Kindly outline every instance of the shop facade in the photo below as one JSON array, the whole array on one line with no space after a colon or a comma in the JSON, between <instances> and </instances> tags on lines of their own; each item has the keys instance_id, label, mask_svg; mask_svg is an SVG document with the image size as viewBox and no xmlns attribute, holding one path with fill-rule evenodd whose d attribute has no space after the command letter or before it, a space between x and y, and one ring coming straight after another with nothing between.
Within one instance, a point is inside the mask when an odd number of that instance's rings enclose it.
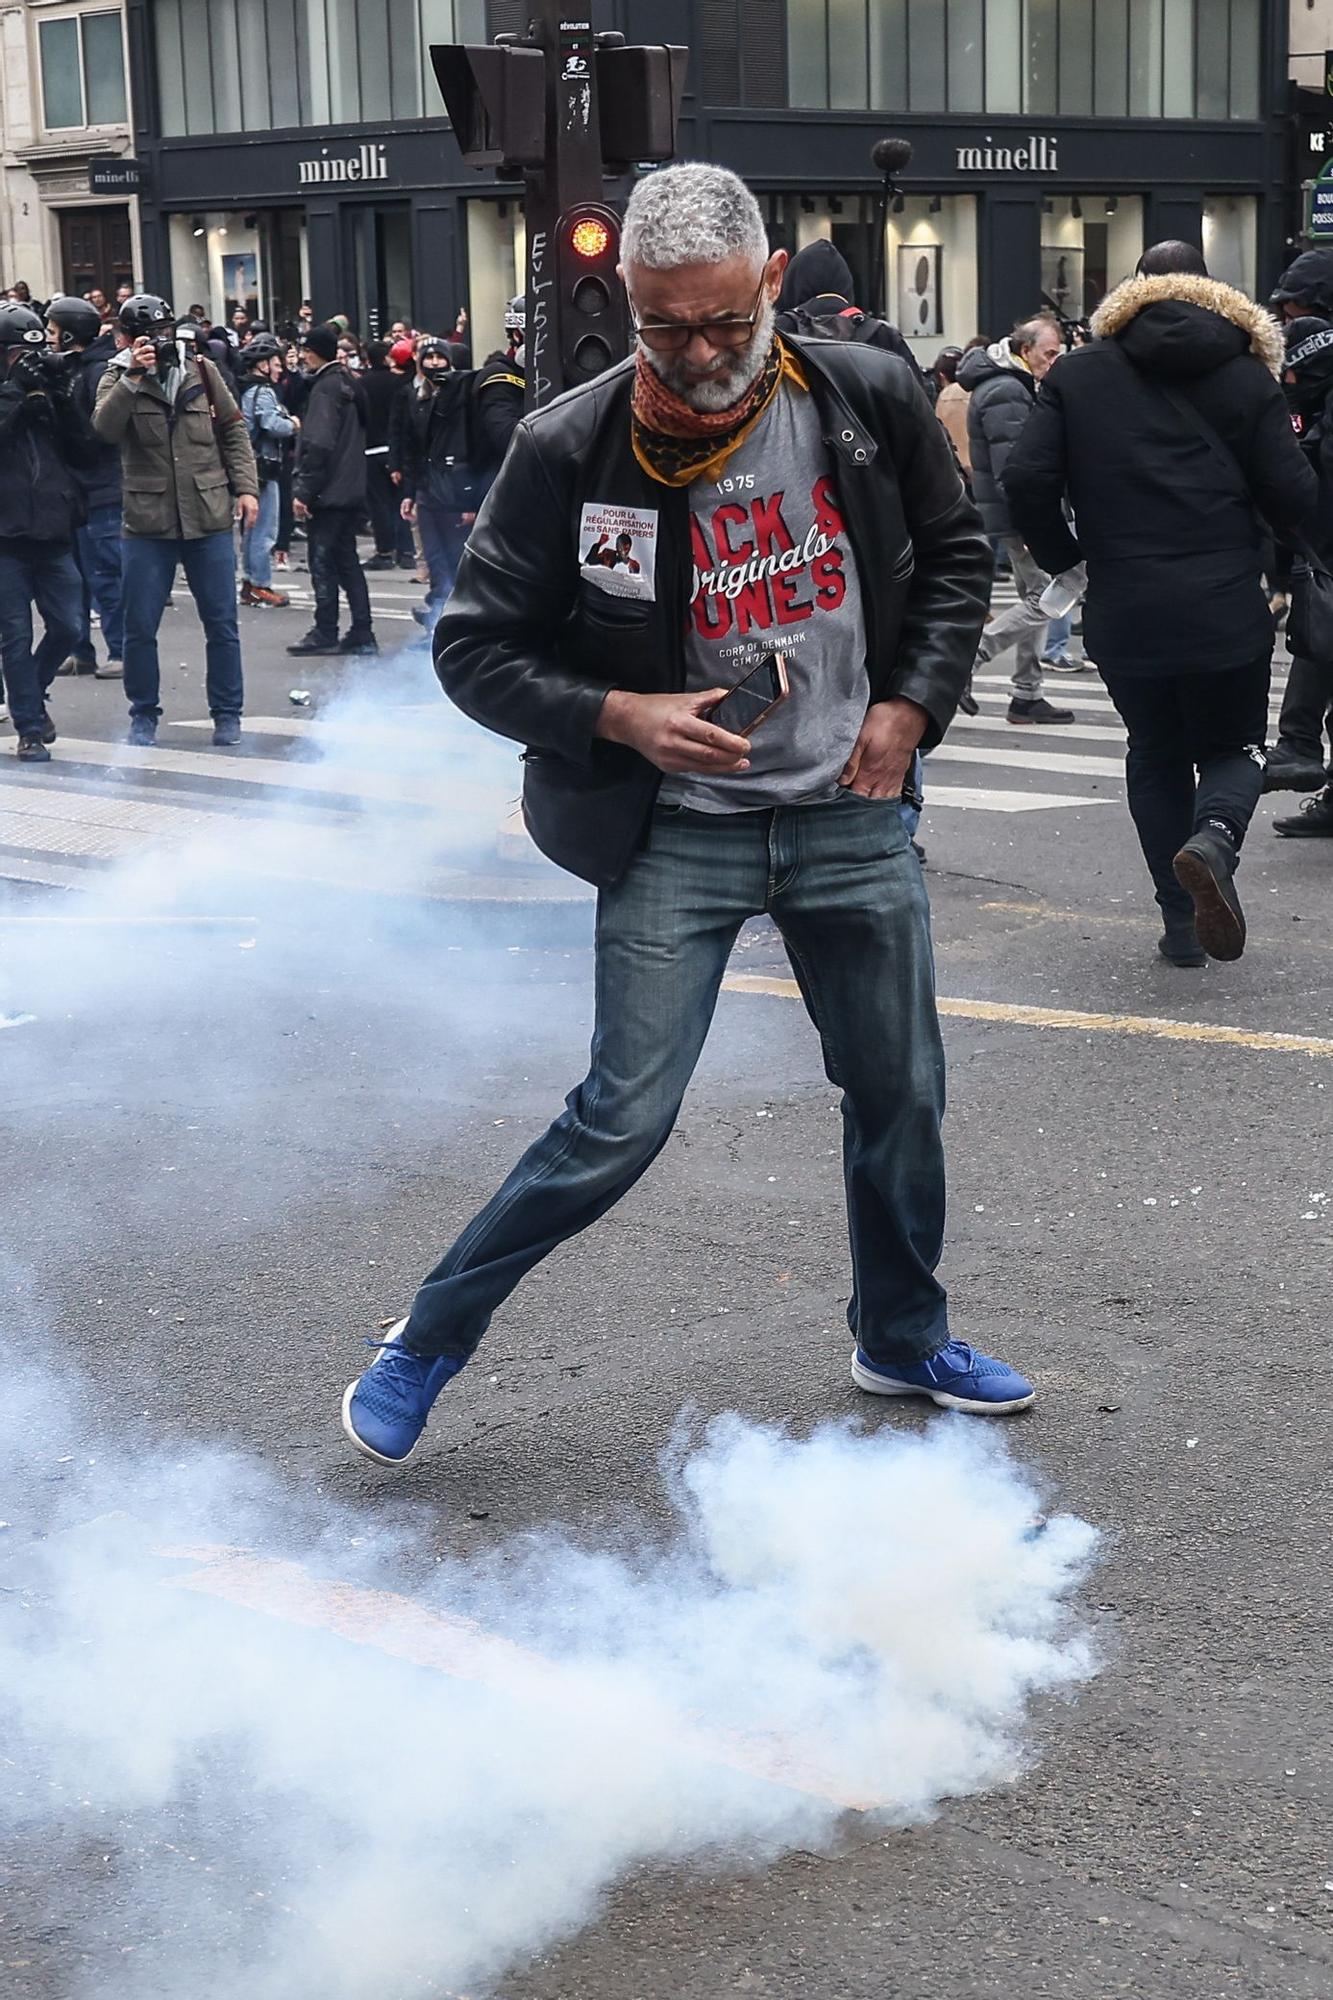
<instances>
[{"instance_id":1,"label":"shop facade","mask_svg":"<svg viewBox=\"0 0 1333 2000\"><path fill-rule=\"evenodd\" d=\"M884 248L889 312L926 360L945 342L999 332L1048 297L1076 319L1130 270L1144 245L1170 235L1200 243L1218 277L1261 290L1280 265L1289 224L1286 8L1271 0L1011 0L606 0L593 19L636 40L680 40L692 50L680 152L735 167L761 195L775 242L794 248L825 235L847 254L860 304L869 304L879 248L878 182L869 151L887 133L911 139L914 152L888 216ZM479 39L520 25L521 5L439 0L129 0L145 275L184 308L197 301L219 316L239 303L279 325L308 297L320 315L344 311L364 335L403 319L439 331L467 307L478 352L498 338L504 301L523 281L521 191L465 169L439 109L427 56L432 41Z\"/></svg>"}]
</instances>

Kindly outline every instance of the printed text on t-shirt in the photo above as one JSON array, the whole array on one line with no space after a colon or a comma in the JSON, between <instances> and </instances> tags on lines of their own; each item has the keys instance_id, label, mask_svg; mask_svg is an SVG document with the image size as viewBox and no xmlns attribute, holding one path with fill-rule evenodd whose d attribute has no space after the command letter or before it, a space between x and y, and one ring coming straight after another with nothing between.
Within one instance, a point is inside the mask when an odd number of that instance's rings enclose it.
<instances>
[{"instance_id":1,"label":"printed text on t-shirt","mask_svg":"<svg viewBox=\"0 0 1333 2000\"><path fill-rule=\"evenodd\" d=\"M706 641L801 623L819 611L836 612L846 596L844 525L831 478L821 475L809 493L815 519L799 544L784 519L784 491L744 503L734 500L718 505L707 518L696 512L691 521L693 563L692 614L697 634Z\"/></svg>"}]
</instances>

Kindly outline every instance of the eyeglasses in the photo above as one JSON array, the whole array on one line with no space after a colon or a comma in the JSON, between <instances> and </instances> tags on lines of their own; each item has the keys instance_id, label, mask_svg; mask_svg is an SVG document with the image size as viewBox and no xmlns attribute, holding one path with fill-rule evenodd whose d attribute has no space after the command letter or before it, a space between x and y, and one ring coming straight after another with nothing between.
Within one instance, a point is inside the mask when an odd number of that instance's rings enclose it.
<instances>
[{"instance_id":1,"label":"eyeglasses","mask_svg":"<svg viewBox=\"0 0 1333 2000\"><path fill-rule=\"evenodd\" d=\"M759 319L767 278L765 273L755 297L751 312L747 317L730 317L700 322L647 323L640 321L631 301L631 315L635 331L648 347L658 352L679 352L686 348L695 335L700 335L715 349L739 348L752 338Z\"/></svg>"}]
</instances>

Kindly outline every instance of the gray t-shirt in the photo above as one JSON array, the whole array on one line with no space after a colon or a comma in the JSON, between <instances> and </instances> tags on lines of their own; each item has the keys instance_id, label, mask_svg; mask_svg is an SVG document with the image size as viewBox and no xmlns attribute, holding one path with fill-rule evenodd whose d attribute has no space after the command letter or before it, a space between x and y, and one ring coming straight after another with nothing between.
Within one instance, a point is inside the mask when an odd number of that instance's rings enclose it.
<instances>
[{"instance_id":1,"label":"gray t-shirt","mask_svg":"<svg viewBox=\"0 0 1333 2000\"><path fill-rule=\"evenodd\" d=\"M721 480L695 483L689 489L694 572L686 655L687 688L733 687L775 650L786 655L791 694L752 734L749 771L726 777L667 776L660 800L703 812L726 813L830 799L864 722L869 696L861 587L813 397L785 380L763 418L726 464Z\"/></svg>"}]
</instances>

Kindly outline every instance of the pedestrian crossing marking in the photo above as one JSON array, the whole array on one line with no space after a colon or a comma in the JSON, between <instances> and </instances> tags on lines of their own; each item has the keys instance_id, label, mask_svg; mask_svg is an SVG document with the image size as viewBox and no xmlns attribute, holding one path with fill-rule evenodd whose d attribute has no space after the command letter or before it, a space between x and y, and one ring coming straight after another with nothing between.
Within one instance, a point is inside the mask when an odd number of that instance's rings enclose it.
<instances>
[{"instance_id":1,"label":"pedestrian crossing marking","mask_svg":"<svg viewBox=\"0 0 1333 2000\"><path fill-rule=\"evenodd\" d=\"M940 762L965 762L1022 770L1032 770L1061 775L1102 777L1119 781L1123 773L1123 757L1069 754L1056 751L996 748L959 743L948 738L927 754L928 771Z\"/></svg>"},{"instance_id":2,"label":"pedestrian crossing marking","mask_svg":"<svg viewBox=\"0 0 1333 2000\"><path fill-rule=\"evenodd\" d=\"M1092 1012L940 996L936 1003L940 1016L1004 1025L1025 1026L1053 1030L1069 1030L1232 1046L1260 1052L1302 1053L1317 1057L1333 1057L1333 1039L1169 1018ZM723 979L723 990L739 993L795 999L803 997L796 980L755 974L732 974Z\"/></svg>"},{"instance_id":3,"label":"pedestrian crossing marking","mask_svg":"<svg viewBox=\"0 0 1333 2000\"><path fill-rule=\"evenodd\" d=\"M427 785L408 776L362 769L351 772L335 764L249 756L224 757L222 753L174 749L166 745L143 747L62 736L53 750L53 762L95 765L106 771L145 771L206 778L214 783L265 787L277 790L317 793L441 811L465 806L489 811L504 790L504 784L485 785L442 770L438 780ZM15 772L13 782L16 787L26 782L26 774Z\"/></svg>"}]
</instances>

